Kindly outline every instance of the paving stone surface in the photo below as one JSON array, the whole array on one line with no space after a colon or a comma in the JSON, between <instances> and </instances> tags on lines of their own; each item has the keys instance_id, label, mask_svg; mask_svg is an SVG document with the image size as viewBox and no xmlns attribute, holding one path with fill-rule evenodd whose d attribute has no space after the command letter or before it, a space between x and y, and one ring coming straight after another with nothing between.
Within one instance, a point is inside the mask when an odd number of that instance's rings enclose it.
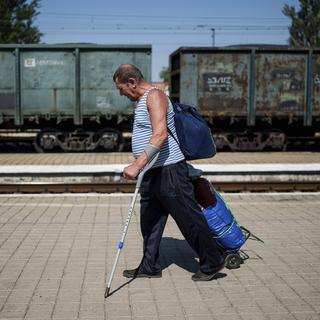
<instances>
[{"instance_id":1,"label":"paving stone surface","mask_svg":"<svg viewBox=\"0 0 320 320\"><path fill-rule=\"evenodd\" d=\"M0 153L0 165L58 165L97 164L125 164L131 162L133 158L131 153L48 153L44 154L30 153ZM320 163L320 152L235 152L218 152L214 158L191 161L191 163L198 164L240 164L277 163Z\"/></svg>"},{"instance_id":2,"label":"paving stone surface","mask_svg":"<svg viewBox=\"0 0 320 320\"><path fill-rule=\"evenodd\" d=\"M127 195L114 194L60 195L0 195L0 320L53 319L109 319L114 320L141 319L157 319L161 320L180 319L193 320L222 319L283 320L287 319L320 320L320 193L304 193L270 194L223 194L232 209L239 223L263 239L264 243L248 240L242 249L249 257L239 269L231 270L223 269L215 280L203 283L193 282L190 277L198 268L197 258L186 242L172 219L168 220L161 246L161 257L164 270L162 279L136 279L132 281L122 277L122 269L136 267L141 258L142 242L139 227L139 204L137 203L111 288L112 295L104 300L104 290L109 277L131 198Z\"/></svg>"}]
</instances>

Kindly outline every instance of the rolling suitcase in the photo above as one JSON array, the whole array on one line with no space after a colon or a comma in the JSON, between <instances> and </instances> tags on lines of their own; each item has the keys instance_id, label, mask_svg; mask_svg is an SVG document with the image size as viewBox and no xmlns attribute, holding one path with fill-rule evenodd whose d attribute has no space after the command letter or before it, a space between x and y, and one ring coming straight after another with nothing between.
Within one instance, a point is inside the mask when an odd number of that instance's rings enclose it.
<instances>
[{"instance_id":1,"label":"rolling suitcase","mask_svg":"<svg viewBox=\"0 0 320 320\"><path fill-rule=\"evenodd\" d=\"M245 252L240 252L240 248L243 246L247 239L251 236L258 240L263 241L252 235L249 230L239 225L236 220L230 209L221 196L213 187L209 181L204 178L198 178L193 181L194 191L195 197L202 210L204 216L213 235L213 237L216 241L219 247L225 256L226 267L230 269L235 269L240 267L240 266L248 256Z\"/></svg>"}]
</instances>

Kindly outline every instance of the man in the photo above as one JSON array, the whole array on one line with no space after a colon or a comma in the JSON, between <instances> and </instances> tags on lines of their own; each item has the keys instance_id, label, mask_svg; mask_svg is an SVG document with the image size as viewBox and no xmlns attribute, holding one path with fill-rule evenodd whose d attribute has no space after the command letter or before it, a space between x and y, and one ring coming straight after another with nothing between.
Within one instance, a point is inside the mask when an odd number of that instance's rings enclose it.
<instances>
[{"instance_id":1,"label":"man","mask_svg":"<svg viewBox=\"0 0 320 320\"><path fill-rule=\"evenodd\" d=\"M113 79L120 94L137 103L135 108L132 141L132 149L135 161L124 169L123 176L127 179L135 179L141 170L155 154L159 153L158 159L150 170L146 172L140 188L141 200L141 229L143 237L143 255L141 263L135 270L124 270L123 275L128 278L143 277L161 277L162 273L159 258L159 246L169 212L187 241L199 256L200 268L191 278L195 281L205 281L212 280L216 274L223 266L223 259L213 239L205 219L194 197L192 184L188 176L188 167L178 144L171 134L167 134L167 127L176 138L174 122L174 113L171 103L166 95L146 81L138 68L129 64L122 64L115 72Z\"/></svg>"}]
</instances>

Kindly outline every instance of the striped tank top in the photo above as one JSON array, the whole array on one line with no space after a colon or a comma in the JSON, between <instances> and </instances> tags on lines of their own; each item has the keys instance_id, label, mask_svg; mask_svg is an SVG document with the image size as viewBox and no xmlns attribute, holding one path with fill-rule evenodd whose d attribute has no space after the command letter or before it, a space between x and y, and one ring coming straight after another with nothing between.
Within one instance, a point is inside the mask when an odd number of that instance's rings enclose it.
<instances>
[{"instance_id":1,"label":"striped tank top","mask_svg":"<svg viewBox=\"0 0 320 320\"><path fill-rule=\"evenodd\" d=\"M134 157L137 158L143 151L145 147L148 143L152 135L152 126L147 107L147 98L148 94L151 90L156 88L153 87L148 90L144 94L139 101L136 106L134 114L134 118L132 140L132 152ZM172 136L168 132L168 138L161 147L159 156L156 162L153 167L159 167L168 165L176 163L185 159L180 149L178 144ZM174 115L173 106L168 98L169 107L167 113L167 126L171 131L173 135L177 138L174 122Z\"/></svg>"}]
</instances>

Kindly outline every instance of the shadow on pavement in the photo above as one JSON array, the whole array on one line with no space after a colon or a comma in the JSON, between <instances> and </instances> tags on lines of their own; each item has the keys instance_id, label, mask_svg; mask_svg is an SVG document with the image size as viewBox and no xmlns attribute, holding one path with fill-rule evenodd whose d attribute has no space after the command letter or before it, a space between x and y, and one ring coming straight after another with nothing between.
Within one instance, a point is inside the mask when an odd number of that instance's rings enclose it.
<instances>
[{"instance_id":1,"label":"shadow on pavement","mask_svg":"<svg viewBox=\"0 0 320 320\"><path fill-rule=\"evenodd\" d=\"M160 250L161 261L162 265L162 269L169 267L172 263L182 268L191 273L197 272L199 268L198 258L194 251L190 247L186 240L178 239L170 237L163 237L161 241ZM215 279L222 278L228 276L224 273L220 272L213 278Z\"/></svg>"},{"instance_id":2,"label":"shadow on pavement","mask_svg":"<svg viewBox=\"0 0 320 320\"><path fill-rule=\"evenodd\" d=\"M161 265L162 269L168 268L172 263L191 273L197 272L199 268L199 264L197 258L197 256L186 241L187 240L183 240L170 237L163 237L161 241L160 250L160 255ZM127 281L120 286L109 293L108 297L109 297L136 279L134 278ZM213 278L216 279L223 278L227 276L225 273L220 272Z\"/></svg>"},{"instance_id":3,"label":"shadow on pavement","mask_svg":"<svg viewBox=\"0 0 320 320\"><path fill-rule=\"evenodd\" d=\"M136 279L133 278L124 283L123 284L112 291L109 292L108 296L105 296L105 298L108 298L109 297L118 291L122 288L126 286L134 280Z\"/></svg>"},{"instance_id":4,"label":"shadow on pavement","mask_svg":"<svg viewBox=\"0 0 320 320\"><path fill-rule=\"evenodd\" d=\"M188 271L188 272L195 273L199 269L199 265L197 259L196 261L197 256L186 241L187 240L183 240L170 237L163 237L161 241L160 250L162 269L168 268L171 264L175 264L180 267Z\"/></svg>"}]
</instances>

